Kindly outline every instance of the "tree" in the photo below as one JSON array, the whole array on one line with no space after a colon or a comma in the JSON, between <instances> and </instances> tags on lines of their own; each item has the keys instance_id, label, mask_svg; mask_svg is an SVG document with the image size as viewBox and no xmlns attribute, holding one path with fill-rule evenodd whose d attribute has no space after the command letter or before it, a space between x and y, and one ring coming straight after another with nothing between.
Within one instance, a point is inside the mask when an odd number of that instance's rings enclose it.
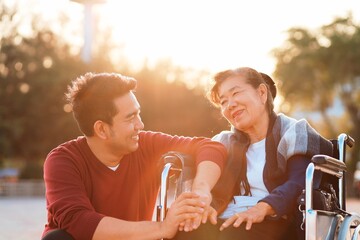
<instances>
[{"instance_id":1,"label":"tree","mask_svg":"<svg viewBox=\"0 0 360 240\"><path fill-rule=\"evenodd\" d=\"M34 165L45 157L46 153L57 144L75 135L78 131L75 125L70 124L71 118L70 114L64 114L64 102L62 97L67 85L71 79L85 69L79 57L71 53L69 45L49 29L39 27L38 23L41 19L34 15L31 23L33 31L30 35L26 36L19 31L22 25L21 16L17 15L16 7L10 8L3 3L0 13L1 24L4 30L0 38L0 149L2 149L0 159L25 159L29 164Z\"/></svg>"},{"instance_id":2,"label":"tree","mask_svg":"<svg viewBox=\"0 0 360 240\"><path fill-rule=\"evenodd\" d=\"M282 47L274 50L274 55L277 60L276 69L274 75L279 81L280 89L288 106L292 106L289 110L290 112L297 109L304 110L319 111L328 130L326 135L331 138L336 137L338 133L346 131L358 142L352 151L351 160L348 164L350 173L354 171L356 163L359 159L360 155L360 41L360 25L355 23L350 13L347 17L335 19L331 24L323 26L315 32L302 28L293 28L288 30L288 38ZM340 101L345 111L345 115L340 117L342 121L336 121L336 116L330 116L329 110L333 105L336 100ZM343 123L344 118L347 119L347 124Z\"/></svg>"}]
</instances>

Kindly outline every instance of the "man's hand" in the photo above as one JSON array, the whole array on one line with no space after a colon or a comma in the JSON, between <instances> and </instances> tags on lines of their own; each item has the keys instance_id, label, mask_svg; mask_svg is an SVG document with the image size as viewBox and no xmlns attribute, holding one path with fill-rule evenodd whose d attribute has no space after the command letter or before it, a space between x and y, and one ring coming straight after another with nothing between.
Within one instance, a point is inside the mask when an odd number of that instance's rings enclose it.
<instances>
[{"instance_id":1,"label":"man's hand","mask_svg":"<svg viewBox=\"0 0 360 240\"><path fill-rule=\"evenodd\" d=\"M202 200L198 194L190 192L185 192L180 195L172 204L167 213L165 220L161 224L161 231L165 234L161 234L166 238L172 238L176 233L179 227L179 224L187 219L192 219L204 213L204 207L207 205Z\"/></svg>"},{"instance_id":2,"label":"man's hand","mask_svg":"<svg viewBox=\"0 0 360 240\"><path fill-rule=\"evenodd\" d=\"M271 215L275 213L272 207L268 204L264 202L260 202L246 211L238 213L237 213L228 219L221 225L220 230L221 231L230 226L231 225L233 225L233 227L238 227L244 222L246 222L246 230L250 230L253 223L258 223L262 222L267 215Z\"/></svg>"}]
</instances>

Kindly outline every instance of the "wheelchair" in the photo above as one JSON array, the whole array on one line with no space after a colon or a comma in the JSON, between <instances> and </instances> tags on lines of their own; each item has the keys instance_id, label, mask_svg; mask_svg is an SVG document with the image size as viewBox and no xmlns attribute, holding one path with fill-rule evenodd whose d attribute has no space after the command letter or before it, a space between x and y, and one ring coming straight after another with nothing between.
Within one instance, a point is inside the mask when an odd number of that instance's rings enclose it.
<instances>
[{"instance_id":1,"label":"wheelchair","mask_svg":"<svg viewBox=\"0 0 360 240\"><path fill-rule=\"evenodd\" d=\"M348 134L341 133L336 140L331 140L333 144L333 156L321 155L314 155L306 170L305 179L305 189L299 199L303 196L302 200L304 204L298 206L303 216L301 228L305 231L305 240L316 240L320 239L333 240L337 239L342 240L353 240L360 239L360 214L346 211L346 195L345 178L346 166L345 162L346 152L346 147L352 147L355 142ZM166 215L167 208L181 192L191 189L191 180L195 175L195 166L187 164L192 157L178 152L169 152L162 156L163 164L163 169L161 173L160 188L158 198L158 204L156 208L156 221L163 221ZM329 202L319 206L318 202L324 199L316 199L320 196ZM292 232L289 232L289 239L296 239ZM327 204L333 206L322 207Z\"/></svg>"},{"instance_id":2,"label":"wheelchair","mask_svg":"<svg viewBox=\"0 0 360 240\"><path fill-rule=\"evenodd\" d=\"M346 153L346 146L351 147L355 144L354 140L349 136L343 133L338 136L337 140L333 140L334 156L318 155L313 156L311 162L307 168L305 179L305 209L303 212L305 227L305 240L322 239L349 239L354 240L359 239L360 227L360 215L357 213L351 213L346 211L346 182L345 173L347 168L345 163ZM336 207L332 210L326 209L316 209L314 206L314 194L317 184L314 177L317 171L321 172L322 175L320 184L320 188L325 188L324 184L333 184L335 193L334 195Z\"/></svg>"}]
</instances>

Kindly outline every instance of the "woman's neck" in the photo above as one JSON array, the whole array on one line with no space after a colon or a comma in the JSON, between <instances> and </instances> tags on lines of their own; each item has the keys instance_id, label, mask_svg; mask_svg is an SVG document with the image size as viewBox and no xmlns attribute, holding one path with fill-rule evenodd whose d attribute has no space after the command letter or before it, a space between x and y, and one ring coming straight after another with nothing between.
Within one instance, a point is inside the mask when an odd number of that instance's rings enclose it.
<instances>
[{"instance_id":1,"label":"woman's neck","mask_svg":"<svg viewBox=\"0 0 360 240\"><path fill-rule=\"evenodd\" d=\"M262 118L258 122L258 123L253 126L252 127L252 128L245 132L249 135L250 140L250 144L258 142L266 138L267 133L269 124L269 117L267 114L266 117Z\"/></svg>"}]
</instances>

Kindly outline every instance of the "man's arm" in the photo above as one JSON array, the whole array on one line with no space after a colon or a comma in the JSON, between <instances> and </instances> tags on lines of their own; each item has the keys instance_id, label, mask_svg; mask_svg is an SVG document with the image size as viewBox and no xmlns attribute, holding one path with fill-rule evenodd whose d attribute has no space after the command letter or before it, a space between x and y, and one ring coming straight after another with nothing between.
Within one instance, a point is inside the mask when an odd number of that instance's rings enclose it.
<instances>
[{"instance_id":1,"label":"man's arm","mask_svg":"<svg viewBox=\"0 0 360 240\"><path fill-rule=\"evenodd\" d=\"M197 192L201 195L208 195L211 199L211 190L215 185L219 178L221 174L221 169L218 164L215 163L211 161L203 161L198 164L197 168L196 175L193 182L192 189L193 192Z\"/></svg>"},{"instance_id":2,"label":"man's arm","mask_svg":"<svg viewBox=\"0 0 360 240\"><path fill-rule=\"evenodd\" d=\"M206 203L205 209L204 213L198 215L192 220L187 218L186 222L182 222L179 227L179 230L191 231L194 229L198 228L201 223L205 223L210 213L210 204L212 200L211 191L220 177L221 173L221 169L220 166L212 161L203 161L198 164L195 178L194 178L192 186L192 191L200 196L200 199Z\"/></svg>"},{"instance_id":3,"label":"man's arm","mask_svg":"<svg viewBox=\"0 0 360 240\"><path fill-rule=\"evenodd\" d=\"M200 196L194 193L186 192L188 193L183 193L177 198L168 211L166 218L163 222L153 222L149 221L135 222L126 221L110 217L105 217L99 222L92 239L95 240L104 240L102 239L113 240L126 239L131 240L133 239L152 240L164 238L172 238L176 233L179 223L186 219L190 219L204 212L205 203L200 200Z\"/></svg>"},{"instance_id":4,"label":"man's arm","mask_svg":"<svg viewBox=\"0 0 360 240\"><path fill-rule=\"evenodd\" d=\"M187 219L197 219L197 226L201 224L202 215L207 217L207 213L211 200L211 190L216 183L220 176L221 170L219 165L211 161L203 161L198 164L196 174L192 186L192 192L183 193L177 198L168 211L164 222L151 222L147 221L139 222L131 222L109 217L104 217L100 222L94 233L93 240L110 239L145 239L154 239L169 238L173 237L178 229L179 224Z\"/></svg>"}]
</instances>

